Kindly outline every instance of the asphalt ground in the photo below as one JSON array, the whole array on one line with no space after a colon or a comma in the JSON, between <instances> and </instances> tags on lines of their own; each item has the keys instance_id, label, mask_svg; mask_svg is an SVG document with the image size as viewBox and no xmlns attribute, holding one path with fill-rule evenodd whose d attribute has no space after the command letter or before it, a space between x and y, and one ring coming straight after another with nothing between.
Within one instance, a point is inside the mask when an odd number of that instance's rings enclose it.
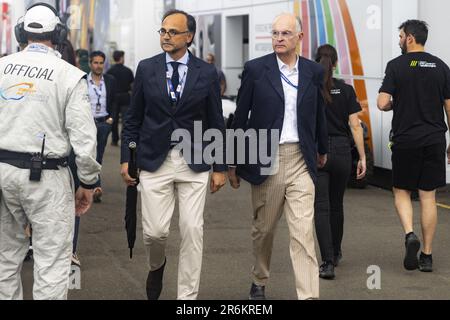
<instances>
[{"instance_id":1,"label":"asphalt ground","mask_svg":"<svg viewBox=\"0 0 450 320\"><path fill-rule=\"evenodd\" d=\"M343 245L343 259L336 271L336 279L332 281L320 280L320 298L326 300L412 300L450 299L450 198L448 190L439 192L439 223L436 234L433 257L435 272L427 274L416 271L403 270L404 244L404 235L394 208L392 192L374 187L369 187L363 190L349 189L345 198L345 231ZM80 231L78 255L81 261L81 289L69 291L69 300L146 300L145 281L148 273L146 255L142 239L142 227L139 219L134 259L130 260L124 227L125 188L119 173L119 148L107 146L104 162L103 181L104 194L102 203L94 205L89 214L82 218ZM203 265L199 296L200 300L247 300L251 281L250 272L253 260L250 235L252 216L249 184L243 183L240 191L235 191L228 185L217 195L208 195L205 213ZM284 216L278 227L273 251L270 281L266 289L267 298L275 300L296 300L296 295L292 267L289 255L289 232ZM167 251L167 264L164 277L164 287L161 300L176 300L177 272L180 237L178 230L177 209L172 222ZM32 298L32 262L25 262L22 273L26 300ZM416 234L420 235L420 202L414 202ZM380 280L378 288L369 289L367 283L377 284L373 279ZM374 278L370 270L379 270L380 278ZM317 246L318 259L320 254Z\"/></svg>"}]
</instances>

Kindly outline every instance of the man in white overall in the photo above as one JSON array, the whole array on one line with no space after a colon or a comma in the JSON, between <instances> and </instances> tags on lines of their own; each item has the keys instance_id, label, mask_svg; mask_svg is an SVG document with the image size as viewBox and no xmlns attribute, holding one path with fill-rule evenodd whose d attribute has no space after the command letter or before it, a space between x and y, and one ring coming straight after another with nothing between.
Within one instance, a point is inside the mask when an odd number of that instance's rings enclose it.
<instances>
[{"instance_id":1,"label":"man in white overall","mask_svg":"<svg viewBox=\"0 0 450 320\"><path fill-rule=\"evenodd\" d=\"M84 73L61 59L54 46L67 36L66 29L61 23L54 8L46 4L36 4L28 9L16 28L16 36L19 43L28 42L27 46L22 52L0 59L0 249L0 300L23 299L23 293L20 274L23 260L28 250L28 239L25 233L26 226L31 223L33 230L34 265L33 299L67 299L71 260L74 216L85 214L92 203L92 187L96 183L101 167L96 161L96 128L91 114L86 82ZM73 147L75 153L78 172L82 185L74 199L73 182L66 160Z\"/></svg>"}]
</instances>

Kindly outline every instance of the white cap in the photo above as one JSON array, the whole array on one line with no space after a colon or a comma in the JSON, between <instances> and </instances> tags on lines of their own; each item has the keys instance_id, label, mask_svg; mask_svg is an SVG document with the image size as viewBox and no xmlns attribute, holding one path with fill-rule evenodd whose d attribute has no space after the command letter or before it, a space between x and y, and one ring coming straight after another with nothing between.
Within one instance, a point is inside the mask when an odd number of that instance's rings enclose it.
<instances>
[{"instance_id":1,"label":"white cap","mask_svg":"<svg viewBox=\"0 0 450 320\"><path fill-rule=\"evenodd\" d=\"M26 13L24 17L24 28L27 32L39 34L46 33L54 31L56 27L60 22L60 20L51 9L45 6L40 5L30 8ZM37 24L35 25L31 24Z\"/></svg>"}]
</instances>

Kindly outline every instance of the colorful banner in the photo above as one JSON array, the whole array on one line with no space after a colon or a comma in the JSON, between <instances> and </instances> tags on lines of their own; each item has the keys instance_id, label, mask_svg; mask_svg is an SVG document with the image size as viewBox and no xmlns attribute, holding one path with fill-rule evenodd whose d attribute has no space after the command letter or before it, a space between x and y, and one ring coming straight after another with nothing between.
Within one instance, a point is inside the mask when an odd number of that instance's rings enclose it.
<instances>
[{"instance_id":1,"label":"colorful banner","mask_svg":"<svg viewBox=\"0 0 450 320\"><path fill-rule=\"evenodd\" d=\"M12 53L12 36L11 13L11 6L7 3L2 3L0 8L1 12L0 33L0 54L3 55Z\"/></svg>"},{"instance_id":2,"label":"colorful banner","mask_svg":"<svg viewBox=\"0 0 450 320\"><path fill-rule=\"evenodd\" d=\"M369 133L371 133L371 124L369 111L367 90L365 80L353 79L355 80L347 80L347 76L354 77L364 77L364 72L362 60L353 23L346 0L295 0L294 7L295 12L302 20L303 24L304 36L301 49L301 55L309 59L313 59L318 47L324 44L331 44L337 49L339 58L338 66L336 72L337 77L341 76L345 77L347 82L353 85L357 94L360 103L363 109L363 113L360 117L369 128ZM372 140L370 136L371 146L372 150Z\"/></svg>"}]
</instances>

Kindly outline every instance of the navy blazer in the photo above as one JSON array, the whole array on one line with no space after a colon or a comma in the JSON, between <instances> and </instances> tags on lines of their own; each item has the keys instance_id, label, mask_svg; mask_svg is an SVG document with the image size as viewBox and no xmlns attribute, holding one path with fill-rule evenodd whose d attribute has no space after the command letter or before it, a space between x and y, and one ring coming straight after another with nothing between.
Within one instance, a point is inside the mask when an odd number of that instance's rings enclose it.
<instances>
[{"instance_id":1,"label":"navy blazer","mask_svg":"<svg viewBox=\"0 0 450 320\"><path fill-rule=\"evenodd\" d=\"M166 54L162 53L152 58L141 61L138 67L134 86L131 105L126 115L122 136L122 150L121 163L129 162L130 158L128 147L130 142L138 143L137 156L137 162L138 168L150 172L155 172L162 166L170 150L172 133L177 129L185 129L191 134L191 156L189 167L195 172L206 172L210 170L212 165L215 172L222 172L227 170L225 163L225 139L223 139L222 156L224 162L212 163L206 163L202 156L200 163L194 163L194 152L202 152L211 142L204 141L199 137L202 141L194 143L194 122L202 122L202 134L208 129L217 129L225 136L225 125L223 117L219 80L215 67L189 54L188 70L184 90L178 104L173 105L169 97L166 76Z\"/></svg>"},{"instance_id":2,"label":"navy blazer","mask_svg":"<svg viewBox=\"0 0 450 320\"><path fill-rule=\"evenodd\" d=\"M107 111L110 117L114 117L116 107L116 100L115 98L117 89L116 84L116 79L112 76L107 74L103 74L106 90L106 99ZM119 119L114 119L115 122Z\"/></svg>"},{"instance_id":3,"label":"navy blazer","mask_svg":"<svg viewBox=\"0 0 450 320\"><path fill-rule=\"evenodd\" d=\"M285 109L285 103L284 92L276 55L273 53L246 63L242 78L242 83L238 94L237 107L232 129L260 129L279 130L280 136L283 128ZM316 182L317 170L317 153L324 155L328 153L328 138L325 105L321 90L323 83L324 71L322 66L310 60L299 57L299 83L297 115L298 119L298 132L300 140L300 147L312 179ZM237 166L237 174L250 183L256 185L262 184L269 176L261 174L261 169L270 165L262 165L258 154L258 164L245 163ZM279 145L279 141L272 142L270 134L268 136L267 150L271 150L272 143ZM248 158L249 150L248 143L245 150Z\"/></svg>"}]
</instances>

